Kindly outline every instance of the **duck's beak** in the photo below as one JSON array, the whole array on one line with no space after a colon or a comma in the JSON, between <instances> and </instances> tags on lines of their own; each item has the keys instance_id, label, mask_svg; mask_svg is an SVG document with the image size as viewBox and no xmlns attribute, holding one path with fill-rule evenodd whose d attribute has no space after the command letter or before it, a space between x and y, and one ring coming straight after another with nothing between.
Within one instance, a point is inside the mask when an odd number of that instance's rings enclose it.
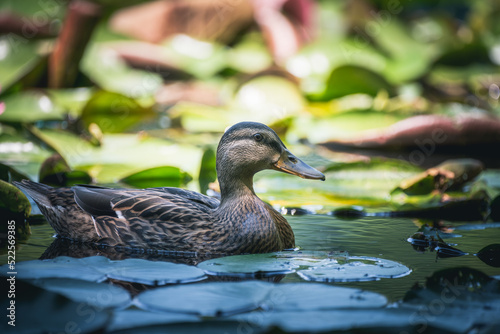
<instances>
[{"instance_id":1,"label":"duck's beak","mask_svg":"<svg viewBox=\"0 0 500 334\"><path fill-rule=\"evenodd\" d=\"M273 164L273 169L280 171L301 177L307 179L318 179L324 181L325 177L323 173L320 172L316 169L308 165L296 157L289 151L285 149L277 162Z\"/></svg>"}]
</instances>

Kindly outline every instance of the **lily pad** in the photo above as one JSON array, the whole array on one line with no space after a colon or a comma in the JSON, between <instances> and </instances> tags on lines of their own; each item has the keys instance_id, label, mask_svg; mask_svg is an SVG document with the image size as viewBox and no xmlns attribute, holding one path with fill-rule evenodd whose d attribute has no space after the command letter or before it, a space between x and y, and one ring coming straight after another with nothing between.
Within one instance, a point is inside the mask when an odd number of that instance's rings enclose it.
<instances>
[{"instance_id":1,"label":"lily pad","mask_svg":"<svg viewBox=\"0 0 500 334\"><path fill-rule=\"evenodd\" d=\"M475 254L480 260L489 265L495 267L500 267L500 244L491 244L483 248Z\"/></svg>"},{"instance_id":2,"label":"lily pad","mask_svg":"<svg viewBox=\"0 0 500 334\"><path fill-rule=\"evenodd\" d=\"M374 308L386 306L387 302L386 297L380 294L363 290L315 283L290 283L288 284L277 284L267 297L263 307L275 311L305 311L331 309L350 308Z\"/></svg>"},{"instance_id":3,"label":"lily pad","mask_svg":"<svg viewBox=\"0 0 500 334\"><path fill-rule=\"evenodd\" d=\"M333 282L344 282L369 281L378 280L382 278L397 278L406 276L411 273L411 269L397 262L383 259L367 257L349 257L344 261L334 261L320 266L298 271L298 275L304 279L310 281Z\"/></svg>"},{"instance_id":4,"label":"lily pad","mask_svg":"<svg viewBox=\"0 0 500 334\"><path fill-rule=\"evenodd\" d=\"M103 132L114 133L119 133L128 130L135 125L139 123L149 121L154 119L156 115L151 108L144 108L135 100L127 96L118 93L105 91L101 90L94 93L83 108L81 118L87 127L92 123L96 123Z\"/></svg>"},{"instance_id":5,"label":"lily pad","mask_svg":"<svg viewBox=\"0 0 500 334\"><path fill-rule=\"evenodd\" d=\"M130 294L124 289L118 286L105 283L99 283L86 281L77 279L59 278L47 278L32 281L33 284L47 290L61 294L76 302L81 302L100 310L107 308L122 308L128 306L131 302Z\"/></svg>"},{"instance_id":6,"label":"lily pad","mask_svg":"<svg viewBox=\"0 0 500 334\"><path fill-rule=\"evenodd\" d=\"M410 274L411 270L402 264L392 261L368 257L351 257L343 253L313 252L283 252L246 255L238 255L208 260L197 265L210 275L243 276L253 276L260 277L297 272L302 278L312 281L357 281L376 280L382 278L397 278Z\"/></svg>"},{"instance_id":7,"label":"lily pad","mask_svg":"<svg viewBox=\"0 0 500 334\"><path fill-rule=\"evenodd\" d=\"M0 64L0 85L3 89L7 89L17 82L21 78L35 68L40 61L40 56L35 52L38 46L38 42L33 42L25 43L28 41L22 37L12 33L10 34L3 34L0 38L0 48L2 51L2 58Z\"/></svg>"},{"instance_id":8,"label":"lily pad","mask_svg":"<svg viewBox=\"0 0 500 334\"><path fill-rule=\"evenodd\" d=\"M29 201L27 197L16 187L11 184L4 181L0 179L0 209L5 209L15 213L21 213L28 217L31 210L31 206Z\"/></svg>"},{"instance_id":9,"label":"lily pad","mask_svg":"<svg viewBox=\"0 0 500 334\"><path fill-rule=\"evenodd\" d=\"M205 276L203 271L193 266L168 262L151 261L140 259L128 259L120 261L112 261L96 266L97 270L105 274L108 278L145 284L150 285L159 285L185 283L193 282L203 280ZM95 257L83 259L87 264Z\"/></svg>"},{"instance_id":10,"label":"lily pad","mask_svg":"<svg viewBox=\"0 0 500 334\"><path fill-rule=\"evenodd\" d=\"M262 277L275 275L292 273L301 266L315 266L324 261L328 261L333 258L334 254L320 251L318 252L285 252L268 253L260 254L237 255L207 260L198 264L198 268L203 269L206 273L211 275L238 276L253 276Z\"/></svg>"},{"instance_id":11,"label":"lily pad","mask_svg":"<svg viewBox=\"0 0 500 334\"><path fill-rule=\"evenodd\" d=\"M110 324L106 327L108 332L112 332L121 330L151 326L175 323L200 322L200 318L193 315L174 313L156 313L140 310L129 309L125 310L114 311ZM139 329L137 333L143 333Z\"/></svg>"},{"instance_id":12,"label":"lily pad","mask_svg":"<svg viewBox=\"0 0 500 334\"><path fill-rule=\"evenodd\" d=\"M57 186L68 186L78 184L86 184L91 183L92 179L86 172L82 171L72 171L65 160L58 154L54 154L43 162L39 172L39 182L46 184Z\"/></svg>"},{"instance_id":13,"label":"lily pad","mask_svg":"<svg viewBox=\"0 0 500 334\"><path fill-rule=\"evenodd\" d=\"M464 328L468 328L474 324L474 317L461 312L460 316L464 316L463 320L458 325L456 314L446 316L422 318L415 319L416 315L414 310L389 308L381 309L367 309L294 311L276 312L252 312L234 316L229 319L240 321L242 327L251 330L263 330L276 327L287 333L352 332L394 333L415 332L425 325L426 330L432 329L440 333L451 328L456 332L460 332Z\"/></svg>"},{"instance_id":14,"label":"lily pad","mask_svg":"<svg viewBox=\"0 0 500 334\"><path fill-rule=\"evenodd\" d=\"M118 261L114 261L102 256L96 256L84 258L74 258L62 256L48 260L36 260L17 263L18 278L25 279L54 278L70 278L96 282L101 282L109 278L114 279L152 285L161 285L171 283L181 283L197 281L201 280L205 278L203 271L195 267L182 264L178 264L167 262L156 262L140 259L129 259Z\"/></svg>"},{"instance_id":15,"label":"lily pad","mask_svg":"<svg viewBox=\"0 0 500 334\"><path fill-rule=\"evenodd\" d=\"M270 283L257 281L245 281L241 282L216 282L159 288L141 293L136 298L136 304L141 308L154 311L178 312L209 317L232 314L254 310L259 306L274 286Z\"/></svg>"},{"instance_id":16,"label":"lily pad","mask_svg":"<svg viewBox=\"0 0 500 334\"><path fill-rule=\"evenodd\" d=\"M49 260L36 260L20 262L16 264L17 274L17 278L22 279L58 278L75 278L88 281L101 282L107 278L103 274L93 268L83 266L80 259L62 256ZM6 268L5 264L2 269Z\"/></svg>"},{"instance_id":17,"label":"lily pad","mask_svg":"<svg viewBox=\"0 0 500 334\"><path fill-rule=\"evenodd\" d=\"M159 187L178 187L187 183L192 180L192 177L178 168L169 166L162 166L148 169L132 174L122 179L119 181L138 188Z\"/></svg>"},{"instance_id":18,"label":"lily pad","mask_svg":"<svg viewBox=\"0 0 500 334\"><path fill-rule=\"evenodd\" d=\"M376 96L380 90L384 90L392 95L395 91L393 87L387 81L384 77L375 72L363 67L352 65L344 65L336 68L332 71L326 85L325 91L319 94L309 96L310 99L314 101L327 101L347 95L360 93L372 96Z\"/></svg>"},{"instance_id":19,"label":"lily pad","mask_svg":"<svg viewBox=\"0 0 500 334\"><path fill-rule=\"evenodd\" d=\"M47 120L63 120L64 110L53 103L50 97L46 94L40 91L24 91L17 93L13 93L3 98L5 105L5 111L0 116L0 121L5 122L17 122L28 123Z\"/></svg>"},{"instance_id":20,"label":"lily pad","mask_svg":"<svg viewBox=\"0 0 500 334\"><path fill-rule=\"evenodd\" d=\"M93 308L78 302L73 301L59 294L39 288L21 280L16 280L15 285L16 289L15 300L15 327L7 324L7 318L0 323L0 332L5 333L53 333L72 332L78 330L85 333L99 332L104 329L110 318L110 314L107 310L98 312ZM4 311L9 305L9 298L2 298L0 301L0 306ZM7 280L1 279L1 285L2 291L8 291Z\"/></svg>"}]
</instances>

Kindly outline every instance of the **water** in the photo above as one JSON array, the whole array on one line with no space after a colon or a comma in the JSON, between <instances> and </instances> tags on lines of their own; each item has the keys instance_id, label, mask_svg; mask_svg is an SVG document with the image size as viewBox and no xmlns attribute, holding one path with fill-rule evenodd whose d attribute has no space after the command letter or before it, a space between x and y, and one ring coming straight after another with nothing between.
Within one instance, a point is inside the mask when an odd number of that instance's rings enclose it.
<instances>
[{"instance_id":1,"label":"water","mask_svg":"<svg viewBox=\"0 0 500 334\"><path fill-rule=\"evenodd\" d=\"M402 298L409 289L417 282L424 283L426 278L436 271L445 268L464 266L474 268L492 276L500 275L500 268L492 267L484 263L473 254L485 246L499 242L500 230L497 224L486 224L494 228L471 230L457 230L453 232L461 237L444 240L457 245L455 247L469 254L465 256L450 258L437 258L435 252L420 253L415 251L407 239L420 228L412 219L374 218L366 218L354 220L342 220L331 216L321 215L306 215L304 216L286 216L295 233L297 246L304 250L344 251L353 256L368 256L397 261L412 269L412 273L406 277L367 282L328 283L350 287L355 287L384 294L391 301L396 301ZM32 234L28 240L20 243L16 253L17 262L35 259L39 258L54 240L54 232L48 224L32 226ZM288 274L280 282L304 282L297 274ZM467 225L465 223L446 223L455 227ZM6 255L0 255L0 263L6 263L7 259ZM473 226L481 223L466 223Z\"/></svg>"}]
</instances>

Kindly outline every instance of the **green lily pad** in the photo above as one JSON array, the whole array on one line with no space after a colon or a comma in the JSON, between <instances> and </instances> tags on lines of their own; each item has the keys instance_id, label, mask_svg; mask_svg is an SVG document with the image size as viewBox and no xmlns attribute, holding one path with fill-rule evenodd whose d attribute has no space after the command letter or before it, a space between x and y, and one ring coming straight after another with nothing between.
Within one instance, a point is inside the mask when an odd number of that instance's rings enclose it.
<instances>
[{"instance_id":1,"label":"green lily pad","mask_svg":"<svg viewBox=\"0 0 500 334\"><path fill-rule=\"evenodd\" d=\"M242 85L238 90L235 96L232 106L234 109L240 111L232 114L231 120L235 123L239 121L250 120L271 124L281 120L295 115L302 111L305 107L305 101L298 87L291 81L282 77L267 75L254 78Z\"/></svg>"},{"instance_id":2,"label":"green lily pad","mask_svg":"<svg viewBox=\"0 0 500 334\"><path fill-rule=\"evenodd\" d=\"M205 278L203 271L195 267L182 264L178 264L167 262L156 262L139 259L129 259L118 261L112 261L102 256L95 256L81 259L62 256L48 260L37 260L21 262L16 265L18 273L18 278L25 279L56 278L70 278L96 282L101 282L109 278L114 279L152 285L159 285L199 281Z\"/></svg>"},{"instance_id":3,"label":"green lily pad","mask_svg":"<svg viewBox=\"0 0 500 334\"><path fill-rule=\"evenodd\" d=\"M141 293L136 298L136 305L144 309L156 311L179 312L198 315L208 317L214 317L220 315L226 315L254 310L261 304L274 285L270 283L257 281L244 281L242 282L216 282L159 288Z\"/></svg>"},{"instance_id":4,"label":"green lily pad","mask_svg":"<svg viewBox=\"0 0 500 334\"><path fill-rule=\"evenodd\" d=\"M84 107L92 96L95 89L84 87L79 88L67 89L47 90L47 94L51 97L51 99L55 105L64 110L73 117L79 117Z\"/></svg>"},{"instance_id":5,"label":"green lily pad","mask_svg":"<svg viewBox=\"0 0 500 334\"><path fill-rule=\"evenodd\" d=\"M50 96L40 91L22 91L24 92L13 93L3 98L5 105L5 111L0 116L0 121L5 122L15 122L30 123L38 121L51 120L63 120L64 110L53 103Z\"/></svg>"},{"instance_id":6,"label":"green lily pad","mask_svg":"<svg viewBox=\"0 0 500 334\"><path fill-rule=\"evenodd\" d=\"M0 209L5 209L10 211L14 213L22 213L25 217L29 216L31 209L31 205L28 199L21 190L11 184L4 181L0 179Z\"/></svg>"},{"instance_id":7,"label":"green lily pad","mask_svg":"<svg viewBox=\"0 0 500 334\"><path fill-rule=\"evenodd\" d=\"M314 266L323 261L332 257L332 255L326 252L288 252L267 253L261 254L236 255L207 260L198 264L198 268L202 269L208 274L213 275L246 276L266 276L292 273L301 266Z\"/></svg>"},{"instance_id":8,"label":"green lily pad","mask_svg":"<svg viewBox=\"0 0 500 334\"><path fill-rule=\"evenodd\" d=\"M425 318L425 314L416 314L415 310L391 308L374 309L324 310L271 312L253 312L232 316L230 319L239 321L242 327L257 331L278 327L285 333L321 333L326 332L330 333L343 332L398 333L406 332L411 333L423 328L440 333L451 333L462 332L464 328L469 328L475 324L474 317L464 312L436 316Z\"/></svg>"},{"instance_id":9,"label":"green lily pad","mask_svg":"<svg viewBox=\"0 0 500 334\"><path fill-rule=\"evenodd\" d=\"M97 270L105 274L107 278L125 281L130 281L150 285L160 285L186 283L198 281L205 279L204 272L196 267L183 264L156 261L156 262L140 259L127 259L120 261L107 261L104 263L99 263L95 266ZM94 257L81 259L87 264L94 265L92 261Z\"/></svg>"},{"instance_id":10,"label":"green lily pad","mask_svg":"<svg viewBox=\"0 0 500 334\"><path fill-rule=\"evenodd\" d=\"M148 169L132 174L121 179L120 182L122 182L137 188L160 187L179 187L186 184L193 179L192 177L178 168L169 166L163 166Z\"/></svg>"},{"instance_id":11,"label":"green lily pad","mask_svg":"<svg viewBox=\"0 0 500 334\"><path fill-rule=\"evenodd\" d=\"M49 260L36 260L20 262L16 264L17 274L17 278L22 279L62 278L72 278L89 281L97 282L101 282L106 279L105 275L93 268L84 266L83 267L80 259L62 256ZM7 268L4 264L1 269Z\"/></svg>"},{"instance_id":12,"label":"green lily pad","mask_svg":"<svg viewBox=\"0 0 500 334\"><path fill-rule=\"evenodd\" d=\"M242 322L231 320L220 320L216 319L200 322L184 322L180 321L176 323L170 323L120 330L112 333L115 334L158 334L165 333L188 334L210 334L233 333L239 333L242 329ZM269 333L262 329L253 329L252 334Z\"/></svg>"},{"instance_id":13,"label":"green lily pad","mask_svg":"<svg viewBox=\"0 0 500 334\"><path fill-rule=\"evenodd\" d=\"M105 91L97 91L87 102L82 111L81 118L87 127L92 123L96 123L103 132L114 133L119 133L127 130L139 123L155 119L156 115L151 108L144 108L135 100L127 96L117 93Z\"/></svg>"},{"instance_id":14,"label":"green lily pad","mask_svg":"<svg viewBox=\"0 0 500 334\"><path fill-rule=\"evenodd\" d=\"M96 147L79 137L68 132L52 130L38 130L36 135L57 151L68 163L71 169L87 171L98 183L110 183L115 182L133 172L160 166L170 166L177 167L191 175L195 175L199 172L202 150L192 145L183 145L160 139L142 136L138 134L105 134L101 147Z\"/></svg>"},{"instance_id":15,"label":"green lily pad","mask_svg":"<svg viewBox=\"0 0 500 334\"><path fill-rule=\"evenodd\" d=\"M387 304L387 300L385 296L377 293L356 289L328 285L316 283L291 283L287 284L277 284L266 299L264 305L269 309L275 311L305 311L331 309L351 308L355 309L364 308L373 308L382 307Z\"/></svg>"},{"instance_id":16,"label":"green lily pad","mask_svg":"<svg viewBox=\"0 0 500 334\"><path fill-rule=\"evenodd\" d=\"M46 290L61 294L74 301L84 303L97 309L114 308L120 308L127 307L131 302L131 296L126 290L118 286L105 283L99 283L76 279L60 278L45 278L31 281L33 284Z\"/></svg>"},{"instance_id":17,"label":"green lily pad","mask_svg":"<svg viewBox=\"0 0 500 334\"><path fill-rule=\"evenodd\" d=\"M37 42L29 42L25 39L12 33L10 34L5 34L0 37L0 48L2 51L2 59L0 63L0 87L5 90L12 86L14 84L21 78L35 68L40 63L40 57L36 51L38 44Z\"/></svg>"},{"instance_id":18,"label":"green lily pad","mask_svg":"<svg viewBox=\"0 0 500 334\"><path fill-rule=\"evenodd\" d=\"M154 93L162 86L162 79L160 75L156 73L133 69L126 64L123 60L119 58L115 51L107 47L102 43L96 43L88 47L80 65L81 71L101 88L111 92L118 93L128 97L145 99L149 105L152 105L153 98Z\"/></svg>"},{"instance_id":19,"label":"green lily pad","mask_svg":"<svg viewBox=\"0 0 500 334\"><path fill-rule=\"evenodd\" d=\"M304 279L312 281L358 281L377 280L381 278L396 278L405 276L411 273L410 269L397 262L377 258L349 256L341 253L331 253L320 251L311 252L297 251L292 252L281 252L261 254L237 255L208 260L201 263L197 266L209 274L214 275L237 276L268 276L295 272Z\"/></svg>"},{"instance_id":20,"label":"green lily pad","mask_svg":"<svg viewBox=\"0 0 500 334\"><path fill-rule=\"evenodd\" d=\"M8 309L10 301L15 301L15 327L7 324L8 318L4 319L0 325L0 331L3 333L57 333L81 331L83 333L89 333L102 331L111 318L111 314L105 310L97 312L95 308L89 306L78 302L73 301L57 293L40 288L18 279L15 283L16 290L15 299L4 298L0 299L0 305L3 310ZM8 281L2 277L0 286L3 291L8 291Z\"/></svg>"},{"instance_id":21,"label":"green lily pad","mask_svg":"<svg viewBox=\"0 0 500 334\"><path fill-rule=\"evenodd\" d=\"M344 261L331 261L320 266L298 271L299 276L306 280L314 281L327 282L367 281L378 280L382 278L397 278L406 276L411 273L411 269L397 262L383 259L368 257L349 257Z\"/></svg>"},{"instance_id":22,"label":"green lily pad","mask_svg":"<svg viewBox=\"0 0 500 334\"><path fill-rule=\"evenodd\" d=\"M107 327L107 332L113 332L123 330L127 330L129 331L134 328L138 328L138 333L144 333L141 329L142 327L168 324L173 323L178 323L199 322L200 318L196 316L192 315L176 313L156 313L140 310L129 309L125 310L119 310L114 312L110 323Z\"/></svg>"},{"instance_id":23,"label":"green lily pad","mask_svg":"<svg viewBox=\"0 0 500 334\"><path fill-rule=\"evenodd\" d=\"M351 94L366 94L372 96L376 96L380 90L384 90L391 95L393 95L395 91L391 84L388 83L386 79L377 73L363 67L352 65L344 65L336 68L332 71L326 85L324 92L318 94L310 95L309 98L314 101L328 101L332 99L337 98Z\"/></svg>"},{"instance_id":24,"label":"green lily pad","mask_svg":"<svg viewBox=\"0 0 500 334\"><path fill-rule=\"evenodd\" d=\"M42 163L39 173L39 182L46 184L57 186L69 186L77 184L86 184L91 183L92 179L88 173L81 171L72 171L65 160L58 154L54 154Z\"/></svg>"}]
</instances>

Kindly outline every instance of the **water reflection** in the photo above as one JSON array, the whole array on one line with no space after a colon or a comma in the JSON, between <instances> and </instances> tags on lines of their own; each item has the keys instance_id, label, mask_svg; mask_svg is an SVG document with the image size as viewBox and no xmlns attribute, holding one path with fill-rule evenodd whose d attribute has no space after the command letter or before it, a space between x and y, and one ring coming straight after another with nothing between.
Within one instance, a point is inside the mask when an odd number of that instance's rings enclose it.
<instances>
[{"instance_id":1,"label":"water reflection","mask_svg":"<svg viewBox=\"0 0 500 334\"><path fill-rule=\"evenodd\" d=\"M383 279L379 281L369 282L327 283L360 288L384 294L392 301L400 300L407 290L417 282L422 282L437 270L459 266L467 266L481 271L489 275L500 275L500 269L482 262L481 257L473 255L486 246L498 243L499 223L446 223L446 227L451 225L455 231L460 231L460 235L456 234L439 232L441 237L452 236L457 248L470 254L465 256L436 259L436 254L431 252L419 253L414 251L412 245L406 240L419 229L414 220L403 218L364 217L360 219L344 220L326 215L304 215L300 216L287 216L296 236L297 245L303 250L312 251L341 251L353 256L365 256L378 257L399 262L413 270L412 274L406 277L395 279ZM51 258L62 255L76 257L102 255L114 260L130 258L140 258L157 261L165 261L195 265L214 256L193 256L193 254L175 254L143 253L119 250L113 248L73 243L67 240L53 238L54 233L49 224L32 227L32 233L28 240L19 243L16 255L18 261L22 261L40 258ZM274 276L270 280L276 282L305 282L296 274ZM491 250L485 250L483 258L491 258ZM1 255L0 263L7 263L6 255ZM226 278L209 276L209 280L221 280ZM139 292L142 287L134 286Z\"/></svg>"}]
</instances>

